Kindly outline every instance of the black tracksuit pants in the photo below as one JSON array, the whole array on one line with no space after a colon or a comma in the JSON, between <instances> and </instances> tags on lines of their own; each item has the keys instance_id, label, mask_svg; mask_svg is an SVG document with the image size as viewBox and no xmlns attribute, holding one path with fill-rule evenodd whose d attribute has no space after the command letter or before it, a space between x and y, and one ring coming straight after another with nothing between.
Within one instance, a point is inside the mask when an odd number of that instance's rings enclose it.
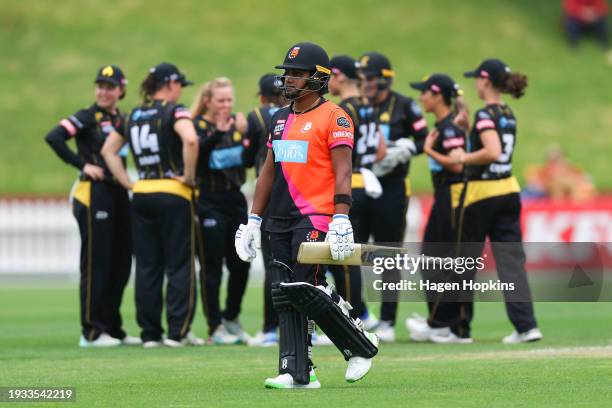
<instances>
[{"instance_id":1,"label":"black tracksuit pants","mask_svg":"<svg viewBox=\"0 0 612 408\"><path fill-rule=\"evenodd\" d=\"M125 287L129 279L132 257L132 242L129 198L126 190L116 183L103 181L81 181L77 187L73 203L73 213L78 223L81 237L80 270L80 297L82 334L89 341L95 340L103 331L120 340L127 335L122 328L120 308Z\"/></svg>"}]
</instances>

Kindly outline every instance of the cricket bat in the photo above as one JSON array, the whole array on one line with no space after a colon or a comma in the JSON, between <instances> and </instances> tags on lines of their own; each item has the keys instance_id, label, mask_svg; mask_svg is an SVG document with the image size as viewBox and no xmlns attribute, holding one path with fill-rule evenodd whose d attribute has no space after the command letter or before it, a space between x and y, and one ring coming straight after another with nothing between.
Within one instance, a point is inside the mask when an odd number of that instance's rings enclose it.
<instances>
[{"instance_id":1,"label":"cricket bat","mask_svg":"<svg viewBox=\"0 0 612 408\"><path fill-rule=\"evenodd\" d=\"M365 265L373 265L373 258L384 257L392 257L399 253L407 253L410 251L406 248L383 246L367 244L355 244L355 253L342 261L337 261L332 259L330 250L329 243L325 242L303 242L300 246L297 259L299 263L304 264L344 265L354 266Z\"/></svg>"}]
</instances>

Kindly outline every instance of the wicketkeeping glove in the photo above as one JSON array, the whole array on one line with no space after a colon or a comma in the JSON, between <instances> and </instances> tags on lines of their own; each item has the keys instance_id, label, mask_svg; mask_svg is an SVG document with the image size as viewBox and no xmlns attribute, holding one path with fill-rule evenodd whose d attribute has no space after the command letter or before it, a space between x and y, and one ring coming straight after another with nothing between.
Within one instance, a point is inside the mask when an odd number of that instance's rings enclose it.
<instances>
[{"instance_id":1,"label":"wicketkeeping glove","mask_svg":"<svg viewBox=\"0 0 612 408\"><path fill-rule=\"evenodd\" d=\"M329 225L329 231L326 237L326 241L329 242L332 259L341 261L351 256L355 250L353 233L353 229L348 216L344 214L337 214L332 217L332 221Z\"/></svg>"},{"instance_id":2,"label":"wicketkeeping glove","mask_svg":"<svg viewBox=\"0 0 612 408\"><path fill-rule=\"evenodd\" d=\"M261 249L261 233L260 229L262 220L257 214L250 214L248 218L248 224L241 224L235 234L235 247L238 255L244 262L250 262L255 258L257 254L256 250Z\"/></svg>"}]
</instances>

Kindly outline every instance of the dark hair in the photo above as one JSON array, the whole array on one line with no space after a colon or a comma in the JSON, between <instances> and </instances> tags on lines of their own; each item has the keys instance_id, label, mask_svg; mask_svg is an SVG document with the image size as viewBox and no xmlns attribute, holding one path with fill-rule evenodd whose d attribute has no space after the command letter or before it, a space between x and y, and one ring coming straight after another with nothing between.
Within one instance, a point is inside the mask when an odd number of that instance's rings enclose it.
<instances>
[{"instance_id":1,"label":"dark hair","mask_svg":"<svg viewBox=\"0 0 612 408\"><path fill-rule=\"evenodd\" d=\"M140 86L140 94L144 102L150 102L153 94L154 94L159 90L164 87L165 83L156 81L156 80L151 72L142 82Z\"/></svg>"},{"instance_id":2,"label":"dark hair","mask_svg":"<svg viewBox=\"0 0 612 408\"><path fill-rule=\"evenodd\" d=\"M519 98L523 96L525 92L528 82L527 76L520 73L509 73L498 87L498 89L503 93L511 94L515 98Z\"/></svg>"}]
</instances>

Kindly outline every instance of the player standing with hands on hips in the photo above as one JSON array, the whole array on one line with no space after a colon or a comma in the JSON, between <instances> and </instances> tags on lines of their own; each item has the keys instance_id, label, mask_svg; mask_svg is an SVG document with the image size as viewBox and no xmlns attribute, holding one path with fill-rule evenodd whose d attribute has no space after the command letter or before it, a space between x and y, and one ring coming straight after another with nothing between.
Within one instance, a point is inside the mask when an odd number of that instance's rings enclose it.
<instances>
[{"instance_id":1,"label":"player standing with hands on hips","mask_svg":"<svg viewBox=\"0 0 612 408\"><path fill-rule=\"evenodd\" d=\"M99 69L95 81L95 104L62 120L46 137L47 142L61 159L81 171L79 182L75 188L72 202L74 215L78 222L82 242L80 260L80 296L82 332L79 347L106 347L124 344L140 344L140 339L127 335L123 329L120 308L124 289L128 281L131 267L132 245L131 231L123 229L130 224L130 205L127 191L112 177L100 153L108 134L115 129L123 126L124 116L117 107L117 102L125 96L127 81L121 69L115 65L105 65ZM69 138L76 138L77 154L68 147L67 142ZM125 166L125 161L120 159L121 165Z\"/></svg>"},{"instance_id":2,"label":"player standing with hands on hips","mask_svg":"<svg viewBox=\"0 0 612 408\"><path fill-rule=\"evenodd\" d=\"M196 300L195 263L195 224L193 220L194 209L192 200L198 149L198 141L189 110L177 103L181 96L183 87L191 84L174 64L161 63L151 69L141 85L143 103L130 111L126 127L111 133L102 149L102 154L111 172L125 188L132 190L134 249L136 260L136 280L135 291L137 316L144 348L156 347L162 344L163 329L161 323L163 302L163 275L167 275L166 306L166 315L168 323L168 336L163 340L163 344L170 347L179 347L191 342L192 335L189 331ZM118 152L127 140L130 146L140 179L133 184L121 163Z\"/></svg>"},{"instance_id":3,"label":"player standing with hands on hips","mask_svg":"<svg viewBox=\"0 0 612 408\"><path fill-rule=\"evenodd\" d=\"M373 358L377 352L378 338L374 335L363 331L363 323L349 317L349 305L326 285L324 273L326 269L319 265L303 265L296 262L299 246L302 242L329 241L332 259L342 260L354 253L353 233L348 214L351 203L351 155L353 144L353 124L340 107L323 98L330 73L328 54L320 47L312 43L304 42L295 45L289 49L282 65L275 68L285 70L281 78L285 97L292 103L275 113L272 118L267 157L257 182L252 209L248 223L237 229L235 243L236 251L243 260L252 261L261 243L261 214L267 210L265 230L269 233L272 258L271 269L275 280L272 286L272 299L279 316L279 376L265 380L266 388L319 388L320 384L314 371L311 356L311 336L315 322L327 334L349 363L345 378L349 383L359 380L369 371Z\"/></svg>"}]
</instances>

